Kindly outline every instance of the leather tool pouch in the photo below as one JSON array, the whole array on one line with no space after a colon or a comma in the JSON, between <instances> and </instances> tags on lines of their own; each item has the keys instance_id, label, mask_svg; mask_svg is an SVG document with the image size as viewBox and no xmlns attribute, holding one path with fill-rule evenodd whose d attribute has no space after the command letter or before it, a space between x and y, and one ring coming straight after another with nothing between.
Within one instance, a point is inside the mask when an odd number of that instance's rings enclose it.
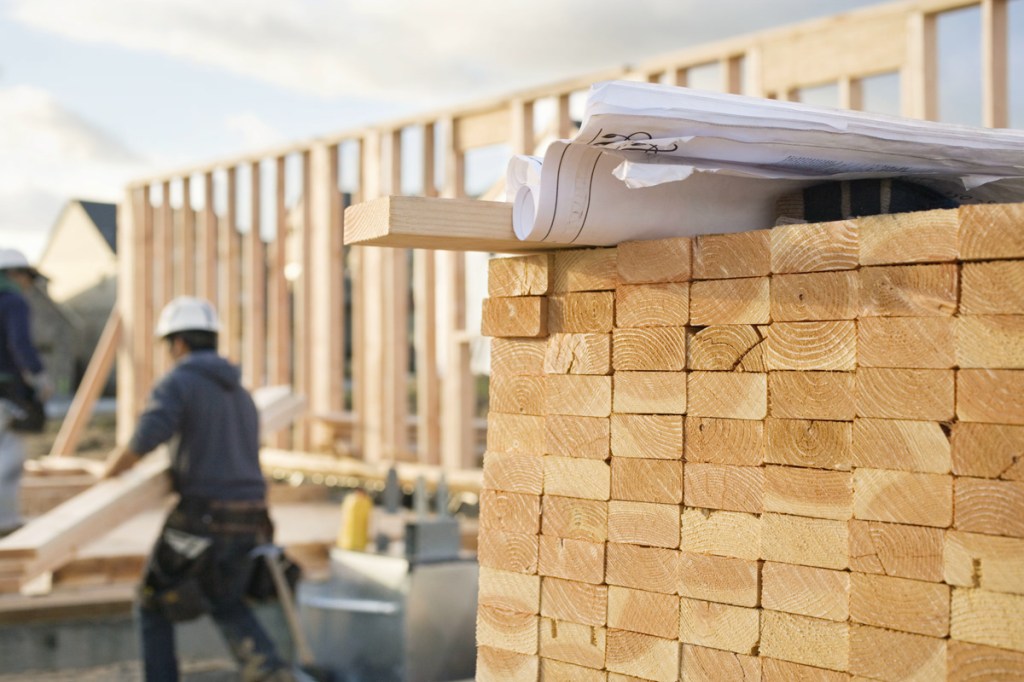
<instances>
[{"instance_id":1,"label":"leather tool pouch","mask_svg":"<svg viewBox=\"0 0 1024 682\"><path fill-rule=\"evenodd\" d=\"M0 382L0 399L7 401L11 417L10 427L14 432L39 433L43 431L45 424L45 409L43 404L38 398L34 389L20 380L7 379Z\"/></svg>"},{"instance_id":2,"label":"leather tool pouch","mask_svg":"<svg viewBox=\"0 0 1024 682\"><path fill-rule=\"evenodd\" d=\"M171 622L180 622L194 619L208 612L210 604L201 584L200 576L210 560L212 541L208 538L190 534L177 529L165 527L153 554L143 586L142 601L144 606L160 610Z\"/></svg>"}]
</instances>

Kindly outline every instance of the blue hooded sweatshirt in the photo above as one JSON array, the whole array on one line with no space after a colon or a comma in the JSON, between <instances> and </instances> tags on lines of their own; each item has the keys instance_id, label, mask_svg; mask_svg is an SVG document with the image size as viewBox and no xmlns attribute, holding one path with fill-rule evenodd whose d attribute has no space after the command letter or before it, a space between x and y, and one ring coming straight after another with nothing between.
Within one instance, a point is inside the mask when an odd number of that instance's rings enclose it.
<instances>
[{"instance_id":1,"label":"blue hooded sweatshirt","mask_svg":"<svg viewBox=\"0 0 1024 682\"><path fill-rule=\"evenodd\" d=\"M25 373L33 375L43 371L44 367L32 343L30 327L30 311L27 299L3 276L0 280L0 379L21 378Z\"/></svg>"},{"instance_id":2,"label":"blue hooded sweatshirt","mask_svg":"<svg viewBox=\"0 0 1024 682\"><path fill-rule=\"evenodd\" d=\"M155 386L129 444L131 450L141 455L174 438L171 448L171 470L175 490L184 498L200 498L210 500L259 500L265 497L266 485L259 466L259 416L250 394L240 385L240 369L210 349L189 353Z\"/></svg>"}]
</instances>

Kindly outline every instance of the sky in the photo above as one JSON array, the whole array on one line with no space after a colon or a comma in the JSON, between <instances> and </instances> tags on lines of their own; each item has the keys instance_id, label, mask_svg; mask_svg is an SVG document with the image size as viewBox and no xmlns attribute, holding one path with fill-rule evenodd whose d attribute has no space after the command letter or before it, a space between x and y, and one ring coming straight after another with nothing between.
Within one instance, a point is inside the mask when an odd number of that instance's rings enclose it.
<instances>
[{"instance_id":1,"label":"sky","mask_svg":"<svg viewBox=\"0 0 1024 682\"><path fill-rule=\"evenodd\" d=\"M876 4L879 0L661 0L519 0L515 3L444 0L0 0L0 245L14 245L36 257L63 204L71 197L118 202L127 181L159 171L428 111L637 62L693 45Z\"/></svg>"}]
</instances>

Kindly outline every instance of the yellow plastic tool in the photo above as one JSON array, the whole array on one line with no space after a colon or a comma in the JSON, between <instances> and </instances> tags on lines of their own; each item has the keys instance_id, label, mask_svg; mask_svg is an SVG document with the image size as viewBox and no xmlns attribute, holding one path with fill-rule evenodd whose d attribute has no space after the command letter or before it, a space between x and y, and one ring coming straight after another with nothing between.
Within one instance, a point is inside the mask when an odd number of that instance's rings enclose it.
<instances>
[{"instance_id":1,"label":"yellow plastic tool","mask_svg":"<svg viewBox=\"0 0 1024 682\"><path fill-rule=\"evenodd\" d=\"M370 496L361 490L355 490L347 495L342 502L341 511L341 523L336 544L341 549L360 551L364 551L368 543L369 537L369 523L373 504Z\"/></svg>"}]
</instances>

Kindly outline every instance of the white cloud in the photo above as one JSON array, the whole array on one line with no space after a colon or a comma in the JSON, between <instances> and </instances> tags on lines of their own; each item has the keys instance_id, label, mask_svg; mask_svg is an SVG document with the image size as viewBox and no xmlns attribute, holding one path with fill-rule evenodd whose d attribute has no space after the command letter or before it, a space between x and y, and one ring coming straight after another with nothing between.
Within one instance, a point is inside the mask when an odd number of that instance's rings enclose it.
<instances>
[{"instance_id":1,"label":"white cloud","mask_svg":"<svg viewBox=\"0 0 1024 682\"><path fill-rule=\"evenodd\" d=\"M40 244L64 202L71 198L85 198L117 202L127 181L147 167L144 162L110 135L65 108L48 92L31 86L0 88L0 156L4 161L0 166L0 237L11 242L24 237L27 251Z\"/></svg>"},{"instance_id":2,"label":"white cloud","mask_svg":"<svg viewBox=\"0 0 1024 682\"><path fill-rule=\"evenodd\" d=\"M103 131L64 108L46 91L28 86L18 86L4 89L0 101L0 153L19 152L27 154L34 158L59 158L72 161L101 157L110 162L131 162L137 160L130 152Z\"/></svg>"},{"instance_id":3,"label":"white cloud","mask_svg":"<svg viewBox=\"0 0 1024 682\"><path fill-rule=\"evenodd\" d=\"M43 221L52 220L56 217L63 200L60 196L41 187L11 190L0 187L0 246L19 248L33 261L43 248L51 226Z\"/></svg>"},{"instance_id":4,"label":"white cloud","mask_svg":"<svg viewBox=\"0 0 1024 682\"><path fill-rule=\"evenodd\" d=\"M241 147L247 149L264 149L283 142L286 138L278 131L255 114L251 112L240 113L228 115L224 121L225 128L230 133L236 136Z\"/></svg>"},{"instance_id":5,"label":"white cloud","mask_svg":"<svg viewBox=\"0 0 1024 682\"><path fill-rule=\"evenodd\" d=\"M581 74L735 34L879 2L875 0L776 0L767 6L762 0L728 0L713 3L699 0L633 0L629 4L594 0L519 0L514 3L448 0L442 3L417 0L296 0L288 3L277 0L90 0L9 0L13 19L78 40L107 43L165 54L307 92L328 96L349 95L443 99L454 94L497 92Z\"/></svg>"}]
</instances>

